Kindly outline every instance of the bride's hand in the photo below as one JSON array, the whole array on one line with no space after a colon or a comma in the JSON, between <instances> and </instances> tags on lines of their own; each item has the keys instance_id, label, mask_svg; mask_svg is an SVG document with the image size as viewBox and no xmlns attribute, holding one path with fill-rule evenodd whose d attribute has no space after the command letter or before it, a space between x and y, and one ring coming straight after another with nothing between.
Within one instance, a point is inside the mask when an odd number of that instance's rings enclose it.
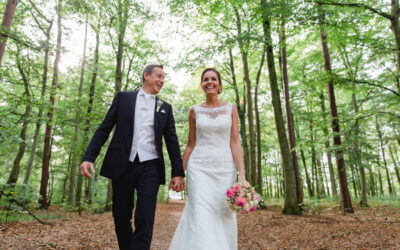
<instances>
[{"instance_id":1,"label":"bride's hand","mask_svg":"<svg viewBox=\"0 0 400 250\"><path fill-rule=\"evenodd\" d=\"M244 186L246 188L250 187L250 183L247 181L246 180L244 176L239 176L238 182Z\"/></svg>"}]
</instances>

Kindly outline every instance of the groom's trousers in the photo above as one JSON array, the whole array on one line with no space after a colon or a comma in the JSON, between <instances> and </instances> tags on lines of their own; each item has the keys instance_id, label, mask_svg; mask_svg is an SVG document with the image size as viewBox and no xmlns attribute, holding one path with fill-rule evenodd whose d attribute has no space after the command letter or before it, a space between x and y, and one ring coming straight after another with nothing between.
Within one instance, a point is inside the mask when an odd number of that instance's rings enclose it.
<instances>
[{"instance_id":1,"label":"groom's trousers","mask_svg":"<svg viewBox=\"0 0 400 250\"><path fill-rule=\"evenodd\" d=\"M143 250L150 249L153 231L154 220L158 190L160 183L159 167L160 163L159 159L152 160L144 162L138 162L137 157L133 163L130 162L126 172L120 178L112 180L113 196L113 202L112 211L114 219L116 233L120 249L125 250L129 250L138 249ZM134 218L134 224L135 228L134 233L131 225L132 213L134 206L134 197L136 191L136 206Z\"/></svg>"}]
</instances>

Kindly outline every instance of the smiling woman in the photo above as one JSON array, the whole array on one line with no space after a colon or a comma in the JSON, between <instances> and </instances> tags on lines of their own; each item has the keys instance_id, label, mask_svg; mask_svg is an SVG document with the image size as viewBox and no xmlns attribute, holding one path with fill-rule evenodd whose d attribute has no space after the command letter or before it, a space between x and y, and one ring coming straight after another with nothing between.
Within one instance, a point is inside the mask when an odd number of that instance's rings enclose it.
<instances>
[{"instance_id":1,"label":"smiling woman","mask_svg":"<svg viewBox=\"0 0 400 250\"><path fill-rule=\"evenodd\" d=\"M217 95L218 94L222 93L222 83L220 74L216 69L212 68L207 68L202 72L201 79L201 86L206 95L211 94L217 91Z\"/></svg>"}]
</instances>

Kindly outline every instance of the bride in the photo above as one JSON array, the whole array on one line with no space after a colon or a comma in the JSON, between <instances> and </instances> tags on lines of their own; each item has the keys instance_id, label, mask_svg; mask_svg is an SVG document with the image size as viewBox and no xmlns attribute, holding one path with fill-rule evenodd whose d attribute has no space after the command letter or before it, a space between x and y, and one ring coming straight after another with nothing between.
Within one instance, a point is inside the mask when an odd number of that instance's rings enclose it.
<instances>
[{"instance_id":1,"label":"bride","mask_svg":"<svg viewBox=\"0 0 400 250\"><path fill-rule=\"evenodd\" d=\"M222 89L220 73L215 68L207 68L201 74L201 87L207 99L201 104L193 106L189 113L189 131L188 142L183 155L183 166L187 174L187 181L188 195L184 210L170 245L169 250L185 250L206 249L225 250L237 249L237 230L236 213L229 208L226 199L226 191L236 180L237 170L239 174L238 181L248 186L244 176L243 155L239 136L238 113L236 107L230 103L226 103L219 99L218 95Z\"/></svg>"}]
</instances>

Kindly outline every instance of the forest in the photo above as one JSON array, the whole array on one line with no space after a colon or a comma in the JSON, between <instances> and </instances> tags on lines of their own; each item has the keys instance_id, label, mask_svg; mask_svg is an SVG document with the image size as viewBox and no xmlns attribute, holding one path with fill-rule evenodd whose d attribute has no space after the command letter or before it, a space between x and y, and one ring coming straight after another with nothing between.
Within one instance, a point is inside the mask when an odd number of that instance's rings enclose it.
<instances>
[{"instance_id":1,"label":"forest","mask_svg":"<svg viewBox=\"0 0 400 250\"><path fill-rule=\"evenodd\" d=\"M91 137L102 121L116 93L140 89L142 69L149 63L163 64L166 77L165 84L158 97L173 105L178 138L183 153L188 137L188 115L191 107L206 100L200 88L200 73L206 67L214 67L221 72L223 89L220 98L236 105L239 115L240 135L244 156L246 178L263 198L267 215L290 222L288 215L316 215L334 213L331 217L370 215L366 221L379 221L376 211L381 209L391 223L385 230L394 230L400 223L400 15L399 0L264 0L255 1L235 0L154 0L9 0L0 2L0 12L3 16L0 39L0 225L9 229L9 222L36 220L41 223L66 217L77 218L83 214L104 215L112 223L110 212L112 198L111 181L99 175L107 143L95 163L96 172L92 179L82 178L79 167ZM328 248L335 247L400 247L400 240L395 236L380 245L295 245L280 245L275 242L271 247ZM168 184L159 188L158 201L162 208L168 209L170 198L186 196L168 191ZM86 245L80 243L62 246L76 248L115 247L115 242ZM240 239L241 249L260 249L269 247L256 245ZM256 214L262 215L262 209L245 219L239 219L240 223L257 223ZM56 244L39 247L57 248ZM159 249L168 248L160 243ZM376 235L380 240L387 236ZM14 241L6 246L16 246ZM345 238L351 243L356 239ZM166 158L167 169L170 163Z\"/></svg>"}]
</instances>

